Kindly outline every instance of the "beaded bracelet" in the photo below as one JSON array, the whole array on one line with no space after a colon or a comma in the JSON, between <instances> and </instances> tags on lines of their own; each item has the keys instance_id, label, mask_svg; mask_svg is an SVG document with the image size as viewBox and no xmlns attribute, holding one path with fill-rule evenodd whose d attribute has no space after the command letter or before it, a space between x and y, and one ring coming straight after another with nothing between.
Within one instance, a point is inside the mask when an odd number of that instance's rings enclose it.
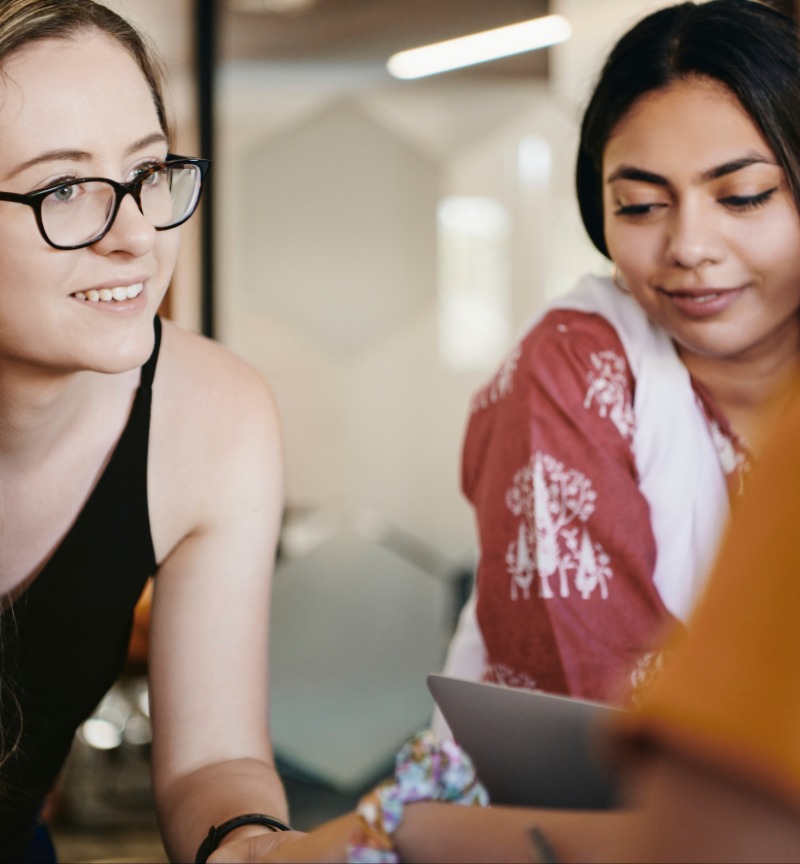
<instances>
[{"instance_id":1,"label":"beaded bracelet","mask_svg":"<svg viewBox=\"0 0 800 864\"><path fill-rule=\"evenodd\" d=\"M382 783L361 799L356 810L360 823L360 830L352 837L347 849L347 859L350 864L395 864L400 860L393 844L392 835L401 822L404 806L409 803L432 800L471 805L487 806L489 801L487 792L477 778L470 758L457 744L448 740L439 742L429 730L416 736L399 750L395 762L395 778Z\"/></svg>"},{"instance_id":2,"label":"beaded bracelet","mask_svg":"<svg viewBox=\"0 0 800 864\"><path fill-rule=\"evenodd\" d=\"M234 830L247 824L263 825L273 831L292 831L291 827L275 817L257 813L251 813L235 817L226 821L218 827L212 825L207 836L200 845L196 854L195 864L205 864L210 854L217 849L221 840Z\"/></svg>"}]
</instances>

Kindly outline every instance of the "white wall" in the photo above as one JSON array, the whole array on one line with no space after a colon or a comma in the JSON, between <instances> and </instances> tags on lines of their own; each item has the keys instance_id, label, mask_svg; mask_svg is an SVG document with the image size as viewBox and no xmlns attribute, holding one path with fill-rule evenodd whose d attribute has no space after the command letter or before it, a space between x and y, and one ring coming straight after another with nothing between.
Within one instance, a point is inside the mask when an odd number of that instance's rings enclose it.
<instances>
[{"instance_id":1,"label":"white wall","mask_svg":"<svg viewBox=\"0 0 800 864\"><path fill-rule=\"evenodd\" d=\"M517 334L540 301L566 288L597 257L584 238L571 192L575 137L575 108L537 85L523 84L454 86L446 81L355 89L346 82L312 82L268 66L225 69L221 78L219 170L221 243L218 302L221 338L261 369L272 382L281 410L286 441L288 502L295 505L332 507L347 514L368 506L457 562L471 559L473 544L472 516L459 492L459 456L469 397L492 369L458 372L446 369L438 357L436 262L431 260L436 200L446 195L489 195L504 204L512 218L512 332ZM325 159L327 134L335 134L330 112L366 120L381 131L354 159L337 162L339 202L318 201L329 191L317 164L306 163L307 182L287 187L282 176L302 177L303 159ZM374 222L353 207L346 190L358 190L373 169L364 164L388 162L393 143L409 157L399 167L397 159L384 170L406 172L398 189L384 183L386 216L376 204ZM552 176L530 183L518 171L519 141L532 134L546 139L552 152ZM373 251L380 244L386 257L374 269L378 282L361 273L365 283L342 290L335 268ZM285 268L284 244L288 242L307 281L300 283ZM268 236L252 231L256 205L268 210ZM392 314L381 316L365 301L382 292ZM382 230L404 235L404 244L377 243ZM280 177L261 177L272 158L279 163ZM322 209L337 243L333 245L314 209ZM291 233L277 242L282 214L291 226ZM308 144L318 129L318 147Z\"/></svg>"},{"instance_id":2,"label":"white wall","mask_svg":"<svg viewBox=\"0 0 800 864\"><path fill-rule=\"evenodd\" d=\"M492 369L458 372L445 368L438 356L436 272L430 258L430 242L418 230L421 219L433 232L435 200L446 195L489 195L502 203L511 216L511 333L517 334L540 302L568 288L583 271L604 265L584 236L571 189L577 122L594 70L586 67L619 30L618 21L643 4L618 0L561 0L565 12L577 23L574 47L556 49L551 89L527 83L454 85L445 78L404 85L364 80L351 68L323 72L268 65L224 68L220 80L220 136L217 166L220 195L218 299L221 338L261 369L273 384L282 415L287 461L287 498L291 505L330 508L347 518L366 506L458 564L472 560L474 539L471 513L459 490L460 450L470 395ZM298 222L297 208L313 214L321 184L319 166L308 164L309 183L297 181L290 196L285 184L273 178L274 198L253 164L269 165L274 153L282 171L301 178L304 158L325 158L325 137L337 112L367 120L384 131L356 158L338 165L340 202L324 201L325 218L340 212L330 230L335 246L317 216ZM392 219L382 218L377 207L374 223L353 210L345 189L359 189L368 173L363 163L386 161L392 140L420 163L418 173L404 165L413 194L387 193ZM343 290L337 283L337 265L374 249L380 231L396 231L407 222L405 248L385 242L382 264L390 289L380 279ZM519 173L518 147L526 136L541 136L550 146L553 170L546 180L529 181ZM255 206L269 210L269 235L279 233L282 210L292 230L270 254L270 238L252 231ZM284 243L289 243L306 280L300 283L285 269ZM375 309L360 300L382 292L390 312L379 321ZM318 130L317 149L308 144ZM407 280L394 278L401 268Z\"/></svg>"}]
</instances>

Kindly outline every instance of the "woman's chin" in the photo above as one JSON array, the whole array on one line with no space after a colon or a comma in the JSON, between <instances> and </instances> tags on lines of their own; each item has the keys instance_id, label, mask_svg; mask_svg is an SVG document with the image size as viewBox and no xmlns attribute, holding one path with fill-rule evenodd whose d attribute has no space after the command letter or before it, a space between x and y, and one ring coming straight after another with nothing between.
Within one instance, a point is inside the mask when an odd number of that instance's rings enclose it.
<instances>
[{"instance_id":1,"label":"woman's chin","mask_svg":"<svg viewBox=\"0 0 800 864\"><path fill-rule=\"evenodd\" d=\"M96 339L89 350L83 351L75 358L75 370L92 371L105 374L120 374L140 367L145 364L152 354L155 343L153 318L139 321L134 327L129 327L104 334Z\"/></svg>"}]
</instances>

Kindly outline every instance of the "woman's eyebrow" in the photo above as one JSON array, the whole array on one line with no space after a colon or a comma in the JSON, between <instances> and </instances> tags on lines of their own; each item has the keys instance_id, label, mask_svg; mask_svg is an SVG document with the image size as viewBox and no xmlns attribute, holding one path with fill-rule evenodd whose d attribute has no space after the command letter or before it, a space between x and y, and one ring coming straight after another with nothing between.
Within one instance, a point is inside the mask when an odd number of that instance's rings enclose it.
<instances>
[{"instance_id":1,"label":"woman's eyebrow","mask_svg":"<svg viewBox=\"0 0 800 864\"><path fill-rule=\"evenodd\" d=\"M775 161L758 154L753 154L738 158L706 170L700 174L700 182L706 182L723 177L755 164L761 164L777 166ZM661 175L628 165L621 165L608 176L606 183L611 184L619 180L628 180L666 187L670 185L669 181Z\"/></svg>"},{"instance_id":2,"label":"woman's eyebrow","mask_svg":"<svg viewBox=\"0 0 800 864\"><path fill-rule=\"evenodd\" d=\"M167 136L163 132L159 132L150 134L143 137L130 146L126 151L126 155L131 155L139 150L150 146L153 144L167 144L168 142Z\"/></svg>"},{"instance_id":3,"label":"woman's eyebrow","mask_svg":"<svg viewBox=\"0 0 800 864\"><path fill-rule=\"evenodd\" d=\"M5 179L10 179L25 170L38 164L53 161L61 161L84 162L90 159L92 154L86 151L66 148L62 148L44 152L20 164L7 174ZM154 144L167 143L167 137L161 131L143 136L126 149L125 155L129 156L139 150Z\"/></svg>"},{"instance_id":4,"label":"woman's eyebrow","mask_svg":"<svg viewBox=\"0 0 800 864\"><path fill-rule=\"evenodd\" d=\"M748 156L745 156L720 165L708 170L701 175L701 179L705 181L719 178L755 164L763 164L777 166L775 161L756 154Z\"/></svg>"},{"instance_id":5,"label":"woman's eyebrow","mask_svg":"<svg viewBox=\"0 0 800 864\"><path fill-rule=\"evenodd\" d=\"M79 162L88 160L90 156L89 152L71 149L58 149L56 150L46 151L18 165L6 175L6 179L10 179L29 168L42 163L61 160Z\"/></svg>"},{"instance_id":6,"label":"woman's eyebrow","mask_svg":"<svg viewBox=\"0 0 800 864\"><path fill-rule=\"evenodd\" d=\"M628 165L622 165L609 175L606 182L610 184L620 180L631 180L665 187L670 185L667 179L663 176Z\"/></svg>"}]
</instances>

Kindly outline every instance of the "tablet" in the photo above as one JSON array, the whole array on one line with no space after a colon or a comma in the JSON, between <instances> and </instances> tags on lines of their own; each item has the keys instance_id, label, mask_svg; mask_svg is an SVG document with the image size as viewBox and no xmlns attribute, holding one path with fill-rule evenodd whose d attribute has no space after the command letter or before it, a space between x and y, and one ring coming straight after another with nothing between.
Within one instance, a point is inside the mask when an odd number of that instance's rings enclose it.
<instances>
[{"instance_id":1,"label":"tablet","mask_svg":"<svg viewBox=\"0 0 800 864\"><path fill-rule=\"evenodd\" d=\"M600 703L486 683L463 680L440 675L428 675L428 687L458 743L472 758L479 778L488 790L492 803L512 805L574 809L605 809L616 806L618 798L614 776L601 755L602 728L620 710Z\"/></svg>"}]
</instances>

